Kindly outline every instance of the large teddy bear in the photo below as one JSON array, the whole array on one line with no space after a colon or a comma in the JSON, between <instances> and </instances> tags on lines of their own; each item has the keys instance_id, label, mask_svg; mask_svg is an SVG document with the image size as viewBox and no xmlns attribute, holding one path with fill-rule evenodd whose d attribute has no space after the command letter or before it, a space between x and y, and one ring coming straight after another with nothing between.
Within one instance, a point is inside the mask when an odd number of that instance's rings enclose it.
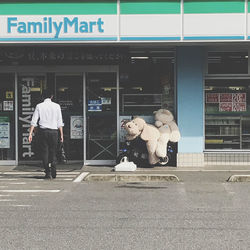
<instances>
[{"instance_id":1,"label":"large teddy bear","mask_svg":"<svg viewBox=\"0 0 250 250\"><path fill-rule=\"evenodd\" d=\"M126 137L127 140L132 140L139 136L142 138L140 139L145 140L148 153L148 159L150 164L153 165L159 162L159 158L156 155L156 151L158 144L158 140L160 137L160 133L158 129L154 126L146 123L142 118L136 117L138 118L135 118L131 121L126 123L124 127L125 129L128 133Z\"/></svg>"},{"instance_id":2,"label":"large teddy bear","mask_svg":"<svg viewBox=\"0 0 250 250\"><path fill-rule=\"evenodd\" d=\"M174 120L173 114L169 111L165 109L158 109L160 110L154 112L155 118L155 125L158 129L160 133L160 137L159 137L156 149L156 154L163 162L167 154L167 145L169 141L174 142L178 142L180 139L181 135L177 125L175 121Z\"/></svg>"}]
</instances>

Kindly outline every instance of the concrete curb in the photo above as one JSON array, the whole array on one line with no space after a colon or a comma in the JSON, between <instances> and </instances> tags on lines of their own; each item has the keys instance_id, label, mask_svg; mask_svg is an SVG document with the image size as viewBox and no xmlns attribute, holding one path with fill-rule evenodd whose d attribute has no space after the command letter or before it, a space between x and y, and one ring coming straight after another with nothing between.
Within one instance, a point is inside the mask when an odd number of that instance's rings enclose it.
<instances>
[{"instance_id":1,"label":"concrete curb","mask_svg":"<svg viewBox=\"0 0 250 250\"><path fill-rule=\"evenodd\" d=\"M228 182L250 182L250 175L232 175L228 180Z\"/></svg>"},{"instance_id":2,"label":"concrete curb","mask_svg":"<svg viewBox=\"0 0 250 250\"><path fill-rule=\"evenodd\" d=\"M168 181L179 182L179 178L175 175L169 174L128 174L122 173L124 174L90 174L86 176L83 180L83 181L87 181L92 182L90 181L103 182L164 182Z\"/></svg>"}]
</instances>

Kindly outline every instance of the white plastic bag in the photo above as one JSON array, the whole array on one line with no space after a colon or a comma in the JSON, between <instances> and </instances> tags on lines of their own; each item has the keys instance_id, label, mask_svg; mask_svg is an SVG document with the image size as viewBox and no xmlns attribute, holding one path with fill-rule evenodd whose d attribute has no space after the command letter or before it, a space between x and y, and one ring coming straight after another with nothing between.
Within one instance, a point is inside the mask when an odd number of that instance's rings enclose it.
<instances>
[{"instance_id":1,"label":"white plastic bag","mask_svg":"<svg viewBox=\"0 0 250 250\"><path fill-rule=\"evenodd\" d=\"M118 164L114 167L115 171L136 171L137 167L136 164L132 163L134 162L129 162L126 156L122 158L119 164Z\"/></svg>"}]
</instances>

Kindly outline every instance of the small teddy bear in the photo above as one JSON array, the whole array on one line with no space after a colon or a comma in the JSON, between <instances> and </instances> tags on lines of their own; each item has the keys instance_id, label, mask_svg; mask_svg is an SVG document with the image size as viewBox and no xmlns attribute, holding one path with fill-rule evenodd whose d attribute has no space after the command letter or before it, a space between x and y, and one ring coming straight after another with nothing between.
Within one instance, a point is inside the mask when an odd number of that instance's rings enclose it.
<instances>
[{"instance_id":1,"label":"small teddy bear","mask_svg":"<svg viewBox=\"0 0 250 250\"><path fill-rule=\"evenodd\" d=\"M167 156L167 147L168 141L174 142L178 142L180 139L181 135L177 125L175 121L174 120L173 114L168 110L164 109L158 109L160 110L154 112L155 118L155 125L158 129L160 133L160 137L158 140L158 142L156 150L156 154L161 160L162 162Z\"/></svg>"},{"instance_id":2,"label":"small teddy bear","mask_svg":"<svg viewBox=\"0 0 250 250\"><path fill-rule=\"evenodd\" d=\"M146 145L148 153L148 159L150 164L153 165L159 162L159 158L156 155L156 147L157 149L158 140L160 137L160 133L158 129L154 126L146 123L142 118L137 117L132 120L133 121L127 122L124 126L124 127L128 134L126 135L127 140L133 140L137 137L140 136L142 140L146 141Z\"/></svg>"}]
</instances>

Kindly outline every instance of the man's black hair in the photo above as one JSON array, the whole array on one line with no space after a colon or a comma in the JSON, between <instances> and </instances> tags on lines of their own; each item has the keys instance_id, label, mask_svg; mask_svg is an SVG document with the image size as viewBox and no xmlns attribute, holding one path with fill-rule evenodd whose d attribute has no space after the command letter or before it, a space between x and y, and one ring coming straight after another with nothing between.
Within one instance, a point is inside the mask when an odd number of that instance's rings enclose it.
<instances>
[{"instance_id":1,"label":"man's black hair","mask_svg":"<svg viewBox=\"0 0 250 250\"><path fill-rule=\"evenodd\" d=\"M43 99L50 98L52 98L54 95L53 90L47 89L43 91L42 95Z\"/></svg>"}]
</instances>

